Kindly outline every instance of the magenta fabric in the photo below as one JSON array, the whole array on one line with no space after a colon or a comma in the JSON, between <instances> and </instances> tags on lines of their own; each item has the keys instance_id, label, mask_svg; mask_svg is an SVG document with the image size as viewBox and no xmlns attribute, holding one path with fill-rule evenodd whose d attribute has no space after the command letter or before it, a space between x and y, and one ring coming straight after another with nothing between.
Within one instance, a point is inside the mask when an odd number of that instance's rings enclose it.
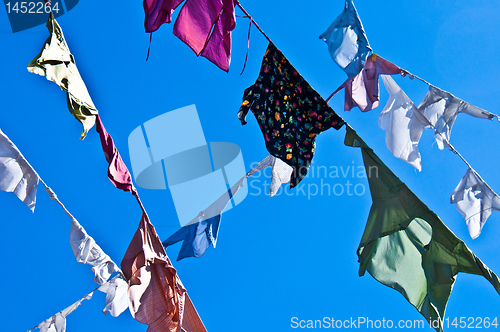
<instances>
[{"instance_id":1,"label":"magenta fabric","mask_svg":"<svg viewBox=\"0 0 500 332\"><path fill-rule=\"evenodd\" d=\"M377 55L374 54L369 57L363 69L358 75L353 78L346 80L334 93L338 92L343 88L345 88L345 101L344 110L349 111L355 107L359 107L362 112L369 111L379 106L379 87L378 80L380 75L386 74L391 75L400 74L405 75L406 72L397 66Z\"/></svg>"},{"instance_id":2,"label":"magenta fabric","mask_svg":"<svg viewBox=\"0 0 500 332\"><path fill-rule=\"evenodd\" d=\"M236 23L234 8L238 0L187 0L183 6L174 25L173 31L175 35L189 46L197 55L205 57L226 72L229 70L231 47L231 31L235 29ZM171 15L173 12L183 0L144 0L143 4L145 12L145 28L146 32L152 32L157 30L162 23L171 23Z\"/></svg>"},{"instance_id":3,"label":"magenta fabric","mask_svg":"<svg viewBox=\"0 0 500 332\"><path fill-rule=\"evenodd\" d=\"M131 192L135 191L132 181L131 175L127 167L124 163L117 149L114 144L112 137L107 133L101 121L99 116L96 116L96 129L100 136L102 146L105 157L109 164L108 171L108 177L114 186L125 191L129 191Z\"/></svg>"},{"instance_id":4,"label":"magenta fabric","mask_svg":"<svg viewBox=\"0 0 500 332\"><path fill-rule=\"evenodd\" d=\"M149 33L156 31L163 23L171 23L171 16L173 12L184 0L144 0L143 5L145 13L145 21L144 23L146 32Z\"/></svg>"}]
</instances>

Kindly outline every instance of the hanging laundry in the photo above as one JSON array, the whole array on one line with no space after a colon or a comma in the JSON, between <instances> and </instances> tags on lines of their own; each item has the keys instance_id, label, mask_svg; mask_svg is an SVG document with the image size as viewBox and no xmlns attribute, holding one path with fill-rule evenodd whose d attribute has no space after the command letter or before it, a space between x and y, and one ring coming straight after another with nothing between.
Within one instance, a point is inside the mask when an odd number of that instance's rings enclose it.
<instances>
[{"instance_id":1,"label":"hanging laundry","mask_svg":"<svg viewBox=\"0 0 500 332\"><path fill-rule=\"evenodd\" d=\"M379 75L386 74L390 75L401 74L402 76L406 75L406 72L397 66L379 56L372 54L368 59L362 71L357 76L348 79L336 90L332 94L329 98L336 94L340 90L345 89L345 99L344 110L348 111L357 106L363 112L369 111L378 107L379 103L379 88L378 81Z\"/></svg>"},{"instance_id":2,"label":"hanging laundry","mask_svg":"<svg viewBox=\"0 0 500 332\"><path fill-rule=\"evenodd\" d=\"M468 103L455 97L451 94L429 84L429 88L428 92L418 108L429 121L436 130L435 136L438 147L442 150L443 148L448 146L447 141L449 141L452 127L458 114L463 112L478 118L491 119L497 115L493 114Z\"/></svg>"},{"instance_id":3,"label":"hanging laundry","mask_svg":"<svg viewBox=\"0 0 500 332\"><path fill-rule=\"evenodd\" d=\"M70 314L80 306L83 300L89 300L92 298L93 292L91 292L73 304L62 311L53 316L41 323L33 329L39 328L39 332L66 332L66 317ZM33 331L32 329L27 332Z\"/></svg>"},{"instance_id":4,"label":"hanging laundry","mask_svg":"<svg viewBox=\"0 0 500 332\"><path fill-rule=\"evenodd\" d=\"M245 118L250 109L256 118L264 137L267 149L272 155L294 168L290 182L293 189L306 175L311 164L315 148L315 139L318 134L332 127L338 130L343 126L344 122L327 104L322 98L295 69L275 46L274 44L270 43L264 56L260 73L256 83L245 90L242 105L238 113L238 117L242 124L246 124Z\"/></svg>"},{"instance_id":5,"label":"hanging laundry","mask_svg":"<svg viewBox=\"0 0 500 332\"><path fill-rule=\"evenodd\" d=\"M154 227L150 222L146 214L143 214L138 228L125 254L121 264L123 272L128 280L129 308L134 318L141 323L149 325L148 331L167 331L176 332L181 330L185 310L192 310L185 314L191 316L196 315L189 306L185 306L185 296L186 292L159 239ZM206 331L204 328L193 331Z\"/></svg>"},{"instance_id":6,"label":"hanging laundry","mask_svg":"<svg viewBox=\"0 0 500 332\"><path fill-rule=\"evenodd\" d=\"M0 130L0 190L14 193L33 213L35 208L37 187L39 180L38 175L21 153L13 142Z\"/></svg>"},{"instance_id":7,"label":"hanging laundry","mask_svg":"<svg viewBox=\"0 0 500 332\"><path fill-rule=\"evenodd\" d=\"M162 243L165 248L179 242L184 241L178 255L177 262L188 257L201 257L210 246L212 244L214 248L216 247L217 237L221 219L221 215L225 208L232 198L244 184L244 180L269 165L264 165L270 157L267 157L254 167L232 187L226 193L221 196L207 208L198 214L196 222L192 221L178 230Z\"/></svg>"},{"instance_id":8,"label":"hanging laundry","mask_svg":"<svg viewBox=\"0 0 500 332\"><path fill-rule=\"evenodd\" d=\"M80 263L88 264L92 266L92 270L95 274L94 280L97 284L102 285L108 280L113 273L121 273L121 271L108 255L104 253L100 247L95 243L94 239L87 234L84 228L80 225L76 219L73 218L70 233L70 244L75 255L76 260Z\"/></svg>"},{"instance_id":9,"label":"hanging laundry","mask_svg":"<svg viewBox=\"0 0 500 332\"><path fill-rule=\"evenodd\" d=\"M92 101L85 85L77 69L74 58L70 51L64 38L62 30L53 16L51 11L46 25L50 33L40 53L28 64L28 71L43 76L59 85L61 89L67 92L67 99L68 109L79 122L83 124L84 129L81 136L81 139L85 138L86 134L95 125L95 116L98 112Z\"/></svg>"},{"instance_id":10,"label":"hanging laundry","mask_svg":"<svg viewBox=\"0 0 500 332\"><path fill-rule=\"evenodd\" d=\"M181 228L162 243L165 248L178 242L183 241L183 243L177 258L177 262L188 257L201 257L210 246L211 243L216 248L217 237L221 219L221 214L230 200L236 193L243 184L245 179L267 167L272 165L272 175L271 180L270 197L274 196L282 184L288 182L292 171L291 167L270 154L254 167L228 191L228 195L223 195L216 201L198 215L198 222L189 224ZM214 216L207 219L205 216Z\"/></svg>"},{"instance_id":11,"label":"hanging laundry","mask_svg":"<svg viewBox=\"0 0 500 332\"><path fill-rule=\"evenodd\" d=\"M272 168L271 173L270 196L271 198L277 193L280 188L282 184L289 182L293 169L292 167L285 163L280 159L276 158L272 155L268 155L267 157L254 167L247 173L247 177L251 176L258 171L269 166L273 167Z\"/></svg>"},{"instance_id":12,"label":"hanging laundry","mask_svg":"<svg viewBox=\"0 0 500 332\"><path fill-rule=\"evenodd\" d=\"M349 78L353 78L361 71L365 64L368 55L372 50L369 44L360 19L352 0L346 0L343 12L338 16L330 26L319 38L326 42L332 59L345 71Z\"/></svg>"},{"instance_id":13,"label":"hanging laundry","mask_svg":"<svg viewBox=\"0 0 500 332\"><path fill-rule=\"evenodd\" d=\"M462 272L484 276L500 294L500 281L497 276L448 229L441 220L408 189L361 139L352 128L348 127L344 145L361 148L373 202L364 233L357 251L360 264L359 276L363 276L366 270L378 281L400 292L428 320L444 320L446 306L457 274ZM442 326L435 329L442 332Z\"/></svg>"},{"instance_id":14,"label":"hanging laundry","mask_svg":"<svg viewBox=\"0 0 500 332\"><path fill-rule=\"evenodd\" d=\"M190 224L182 227L162 243L165 248L178 242L183 241L182 245L177 258L177 262L188 257L201 257L210 246L211 243L215 249L216 246L217 236L221 218L221 215L217 215L205 220L201 220L194 224Z\"/></svg>"},{"instance_id":15,"label":"hanging laundry","mask_svg":"<svg viewBox=\"0 0 500 332\"><path fill-rule=\"evenodd\" d=\"M236 23L234 6L238 3L237 0L187 0L180 11L175 23L173 31L175 35L190 47L196 54L205 57L223 70L228 72L231 58L231 31L235 29ZM151 33L155 31L164 23L170 23L172 13L184 0L144 0L143 4L145 12L145 31Z\"/></svg>"},{"instance_id":16,"label":"hanging laundry","mask_svg":"<svg viewBox=\"0 0 500 332\"><path fill-rule=\"evenodd\" d=\"M108 171L108 177L114 186L125 191L133 192L135 189L132 182L131 175L127 167L123 161L115 145L111 136L107 132L103 125L99 116L97 115L97 121L96 130L100 136L101 143L105 157L109 164Z\"/></svg>"},{"instance_id":17,"label":"hanging laundry","mask_svg":"<svg viewBox=\"0 0 500 332\"><path fill-rule=\"evenodd\" d=\"M418 143L424 129L429 123L403 91L396 83L392 77L387 75L381 75L383 81L386 88L389 93L389 99L385 107L379 116L379 124L380 128L386 131L386 144L388 148L394 156L408 163L421 171L421 158L418 149Z\"/></svg>"},{"instance_id":18,"label":"hanging laundry","mask_svg":"<svg viewBox=\"0 0 500 332\"><path fill-rule=\"evenodd\" d=\"M109 312L113 317L117 317L128 308L128 283L123 279L122 275L120 275L103 284L98 290L106 294L105 307L103 312L106 316Z\"/></svg>"},{"instance_id":19,"label":"hanging laundry","mask_svg":"<svg viewBox=\"0 0 500 332\"><path fill-rule=\"evenodd\" d=\"M482 179L476 171L469 167L466 173L450 196L451 203L455 205L457 209L462 215L466 222L470 235L473 239L478 238L485 223L492 211L500 211L500 198Z\"/></svg>"}]
</instances>

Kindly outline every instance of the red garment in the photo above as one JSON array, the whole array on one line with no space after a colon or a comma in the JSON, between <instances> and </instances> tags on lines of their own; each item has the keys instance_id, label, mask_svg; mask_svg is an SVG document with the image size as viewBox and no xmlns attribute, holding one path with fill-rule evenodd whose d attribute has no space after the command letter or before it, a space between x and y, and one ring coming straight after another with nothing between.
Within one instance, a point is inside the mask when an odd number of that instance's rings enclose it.
<instances>
[{"instance_id":1,"label":"red garment","mask_svg":"<svg viewBox=\"0 0 500 332\"><path fill-rule=\"evenodd\" d=\"M358 75L353 78L346 80L332 95L345 88L345 102L344 109L348 111L357 106L363 112L369 111L379 106L379 87L378 83L379 75L384 74L394 75L399 73L404 76L406 72L392 63L375 54L369 57L363 69Z\"/></svg>"},{"instance_id":2,"label":"red garment","mask_svg":"<svg viewBox=\"0 0 500 332\"><path fill-rule=\"evenodd\" d=\"M128 280L129 308L131 313L136 320L149 326L147 332L206 332L205 328L167 255L154 227L150 222L146 214L143 214L138 228L127 250L121 263L122 272Z\"/></svg>"},{"instance_id":3,"label":"red garment","mask_svg":"<svg viewBox=\"0 0 500 332\"><path fill-rule=\"evenodd\" d=\"M121 263L122 270L129 283L129 309L136 320L149 326L147 332L175 332L180 331L182 313L184 306L185 291L157 235L153 225L149 221L147 215L143 214L140 224L127 250Z\"/></svg>"},{"instance_id":4,"label":"red garment","mask_svg":"<svg viewBox=\"0 0 500 332\"><path fill-rule=\"evenodd\" d=\"M175 23L173 31L175 35L188 45L195 52L197 56L202 55L225 71L229 70L231 47L231 31L235 29L236 23L234 7L238 0L187 0L183 6ZM145 28L146 32L151 32L155 31L164 23L170 23L172 13L179 5L184 0L144 0L143 5L145 12Z\"/></svg>"},{"instance_id":5,"label":"red garment","mask_svg":"<svg viewBox=\"0 0 500 332\"><path fill-rule=\"evenodd\" d=\"M118 151L115 146L112 138L106 131L101 121L99 116L97 114L96 119L96 129L100 136L102 146L105 157L109 164L108 171L108 177L113 184L118 188L127 191L133 192L135 189L132 182L131 175L127 167L124 163Z\"/></svg>"}]
</instances>

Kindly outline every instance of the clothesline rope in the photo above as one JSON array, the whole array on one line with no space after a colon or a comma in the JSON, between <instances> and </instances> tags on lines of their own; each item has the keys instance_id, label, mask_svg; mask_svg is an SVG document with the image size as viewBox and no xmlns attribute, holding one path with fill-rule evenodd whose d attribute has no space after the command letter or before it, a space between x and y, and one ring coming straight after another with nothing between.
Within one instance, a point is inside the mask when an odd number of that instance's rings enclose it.
<instances>
[{"instance_id":1,"label":"clothesline rope","mask_svg":"<svg viewBox=\"0 0 500 332\"><path fill-rule=\"evenodd\" d=\"M405 73L411 79L417 79L421 81L431 87L435 88L448 94L456 98L453 94L440 88L435 86L423 79L418 76L415 75L406 70L402 69ZM499 122L500 120L500 116L496 114L489 112L483 109L476 106L475 107L479 109L484 113L489 113L496 117L498 120ZM463 99L458 98L461 100Z\"/></svg>"},{"instance_id":2,"label":"clothesline rope","mask_svg":"<svg viewBox=\"0 0 500 332\"><path fill-rule=\"evenodd\" d=\"M113 281L121 275L119 274L117 275L111 279L105 282L104 284L97 287L93 290L82 297L79 301L82 301L84 299L91 294L92 294L104 285ZM40 324L38 324L38 325L26 331L27 332L31 332L32 330L37 329ZM53 317L59 313L61 313L66 309L64 309L51 316L52 317ZM77 303L78 301L77 302L74 303Z\"/></svg>"},{"instance_id":3,"label":"clothesline rope","mask_svg":"<svg viewBox=\"0 0 500 332\"><path fill-rule=\"evenodd\" d=\"M448 145L449 149L454 153L459 156L462 160L481 180L496 196L500 198L500 196L493 191L492 189L481 177L470 165L467 161L453 146L444 135L437 130L434 125L432 125L428 119L424 117L432 127L441 137ZM263 35L268 41L274 44L271 40L253 19L247 11L243 8L238 1L238 6L245 14L256 27ZM411 79L417 79L421 81L429 86L436 88L449 94L453 96L454 95L439 88L431 84L418 76L413 74L406 70L401 68L404 73ZM339 89L335 90L325 101L327 103ZM354 130L344 119L342 119L347 127ZM494 116L500 121L500 116L489 112ZM485 112L487 112L485 109L478 108Z\"/></svg>"},{"instance_id":4,"label":"clothesline rope","mask_svg":"<svg viewBox=\"0 0 500 332\"><path fill-rule=\"evenodd\" d=\"M263 35L268 41L274 44L271 40L259 26L242 6L239 2L237 4L239 8L243 11L245 15L247 15L250 20Z\"/></svg>"}]
</instances>

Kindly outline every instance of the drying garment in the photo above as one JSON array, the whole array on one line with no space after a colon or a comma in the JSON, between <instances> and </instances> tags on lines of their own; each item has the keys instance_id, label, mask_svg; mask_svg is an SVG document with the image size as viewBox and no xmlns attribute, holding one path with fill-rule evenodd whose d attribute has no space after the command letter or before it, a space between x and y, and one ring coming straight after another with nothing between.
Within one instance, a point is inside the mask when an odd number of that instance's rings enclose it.
<instances>
[{"instance_id":1,"label":"drying garment","mask_svg":"<svg viewBox=\"0 0 500 332\"><path fill-rule=\"evenodd\" d=\"M188 45L196 54L205 57L223 70L228 72L231 58L231 31L235 29L236 23L234 6L239 2L236 0L187 0L180 11L175 23L173 31L175 35ZM184 0L144 0L143 5L145 12L145 28L146 32L151 33L155 31L164 23L170 23L172 13Z\"/></svg>"},{"instance_id":2,"label":"drying garment","mask_svg":"<svg viewBox=\"0 0 500 332\"><path fill-rule=\"evenodd\" d=\"M13 192L33 213L35 208L37 187L39 180L38 175L21 153L13 142L0 130L0 190L7 192Z\"/></svg>"},{"instance_id":3,"label":"drying garment","mask_svg":"<svg viewBox=\"0 0 500 332\"><path fill-rule=\"evenodd\" d=\"M322 98L295 69L277 48L270 42L263 59L260 74L255 84L245 90L242 105L238 113L238 117L242 124L246 124L245 118L250 109L256 118L264 137L267 149L271 155L280 159L293 168L290 184L293 189L306 175L311 164L315 148L315 139L318 134L332 127L338 130L344 125L343 119L334 112Z\"/></svg>"},{"instance_id":4,"label":"drying garment","mask_svg":"<svg viewBox=\"0 0 500 332\"><path fill-rule=\"evenodd\" d=\"M326 42L332 59L345 71L349 78L353 78L361 71L365 64L368 55L372 50L369 44L364 30L362 24L352 0L346 0L343 12L338 16L330 26L319 38Z\"/></svg>"},{"instance_id":5,"label":"drying garment","mask_svg":"<svg viewBox=\"0 0 500 332\"><path fill-rule=\"evenodd\" d=\"M500 294L500 281L496 275L449 230L439 218L410 191L357 135L352 128L348 127L344 145L361 148L373 202L365 229L357 252L360 264L359 275L363 276L366 270L378 281L400 292L427 320L444 320L446 306L457 274L461 272L483 276L493 285L496 291ZM436 330L441 331L441 326Z\"/></svg>"},{"instance_id":6,"label":"drying garment","mask_svg":"<svg viewBox=\"0 0 500 332\"><path fill-rule=\"evenodd\" d=\"M268 156L249 171L232 187L226 193L221 196L207 208L199 213L197 217L198 221L195 223L191 223L181 228L162 243L165 248L178 242L183 241L182 245L177 258L177 262L188 257L201 257L210 246L216 247L217 237L221 219L221 215L225 208L232 198L244 184L244 180L268 166L272 165L276 157ZM275 180L275 187L277 186L278 180ZM290 177L291 169L288 177Z\"/></svg>"},{"instance_id":7,"label":"drying garment","mask_svg":"<svg viewBox=\"0 0 500 332\"><path fill-rule=\"evenodd\" d=\"M67 92L67 101L68 109L79 122L83 124L84 129L81 136L82 140L86 134L95 124L95 116L98 112L93 103L85 85L77 69L74 58L70 51L64 38L62 30L51 12L48 19L47 24L50 35L47 39L40 53L28 64L28 71L44 76L49 80L54 82L59 85L61 89Z\"/></svg>"},{"instance_id":8,"label":"drying garment","mask_svg":"<svg viewBox=\"0 0 500 332\"><path fill-rule=\"evenodd\" d=\"M97 289L106 294L105 305L103 312L106 316L109 312L114 317L118 317L122 312L128 309L128 284L121 275L112 279L101 286Z\"/></svg>"},{"instance_id":9,"label":"drying garment","mask_svg":"<svg viewBox=\"0 0 500 332\"><path fill-rule=\"evenodd\" d=\"M70 314L80 306L83 300L89 300L92 298L93 292L91 292L73 304L62 311L51 317L38 325L36 328L38 328L40 332L66 332L66 317ZM28 332L33 331L29 330Z\"/></svg>"},{"instance_id":10,"label":"drying garment","mask_svg":"<svg viewBox=\"0 0 500 332\"><path fill-rule=\"evenodd\" d=\"M332 95L344 88L345 90L345 99L344 110L348 111L357 106L363 112L369 111L378 107L379 103L379 86L378 81L379 75L392 75L399 74L406 75L406 72L397 66L379 56L373 54L368 59L362 71L356 76L345 81Z\"/></svg>"},{"instance_id":11,"label":"drying garment","mask_svg":"<svg viewBox=\"0 0 500 332\"><path fill-rule=\"evenodd\" d=\"M197 223L184 226L181 228L162 243L165 248L178 242L183 241L182 245L177 258L177 262L188 257L201 257L210 246L212 244L215 249L216 245L217 237L221 218L221 215L217 215L205 220L201 220Z\"/></svg>"},{"instance_id":12,"label":"drying garment","mask_svg":"<svg viewBox=\"0 0 500 332\"><path fill-rule=\"evenodd\" d=\"M483 226L493 210L500 211L500 198L483 180L472 168L468 168L466 173L450 196L451 203L455 205L457 209L462 215L466 222L470 235L473 239L477 238L480 234Z\"/></svg>"},{"instance_id":13,"label":"drying garment","mask_svg":"<svg viewBox=\"0 0 500 332\"><path fill-rule=\"evenodd\" d=\"M461 113L466 113L477 118L492 119L495 115L468 103L453 96L453 95L438 88L430 85L428 92L418 108L429 121L436 130L435 136L439 149L443 149L449 141L452 127L458 114Z\"/></svg>"},{"instance_id":14,"label":"drying garment","mask_svg":"<svg viewBox=\"0 0 500 332\"><path fill-rule=\"evenodd\" d=\"M138 321L149 326L147 332L180 332L185 310L191 310L189 306L185 306L185 296L186 292L159 239L154 227L150 222L146 214L143 214L138 228L125 254L121 264L124 275L128 280L129 308L133 317ZM190 316L198 314L191 312L185 314ZM193 331L206 331L204 328Z\"/></svg>"},{"instance_id":15,"label":"drying garment","mask_svg":"<svg viewBox=\"0 0 500 332\"><path fill-rule=\"evenodd\" d=\"M408 163L421 171L421 158L418 149L418 143L424 129L429 123L423 116L414 104L397 84L391 76L385 75L381 75L383 81L386 88L389 93L389 99L385 107L379 116L379 124L380 128L386 131L386 144L388 148L394 156Z\"/></svg>"},{"instance_id":16,"label":"drying garment","mask_svg":"<svg viewBox=\"0 0 500 332\"><path fill-rule=\"evenodd\" d=\"M84 228L80 225L76 219L73 219L72 222L70 234L70 244L75 255L76 260L80 263L88 264L92 266L92 270L95 274L94 280L97 284L102 285L108 280L114 272L121 273L121 271L115 263L111 259L95 242L93 238L87 234Z\"/></svg>"},{"instance_id":17,"label":"drying garment","mask_svg":"<svg viewBox=\"0 0 500 332\"><path fill-rule=\"evenodd\" d=\"M96 131L99 133L102 147L105 157L109 164L108 171L108 177L114 186L125 191L133 192L135 189L132 182L131 175L127 167L123 161L117 149L111 136L107 132L103 125L99 116L97 118Z\"/></svg>"},{"instance_id":18,"label":"drying garment","mask_svg":"<svg viewBox=\"0 0 500 332\"><path fill-rule=\"evenodd\" d=\"M293 169L292 167L285 163L280 159L276 158L272 155L268 155L267 157L254 167L247 173L247 177L269 166L272 168L271 173L270 196L271 198L277 193L280 188L282 184L289 182Z\"/></svg>"}]
</instances>

